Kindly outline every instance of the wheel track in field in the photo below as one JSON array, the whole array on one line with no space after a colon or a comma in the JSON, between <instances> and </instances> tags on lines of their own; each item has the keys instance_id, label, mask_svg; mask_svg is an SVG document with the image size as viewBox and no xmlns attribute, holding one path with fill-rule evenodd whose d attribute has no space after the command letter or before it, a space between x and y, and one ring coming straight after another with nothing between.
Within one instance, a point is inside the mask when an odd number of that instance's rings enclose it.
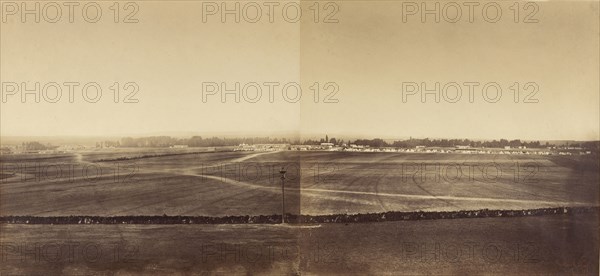
<instances>
[{"instance_id":1,"label":"wheel track in field","mask_svg":"<svg viewBox=\"0 0 600 276\"><path fill-rule=\"evenodd\" d=\"M397 194L399 193L380 193L377 181L374 192L349 191L330 189L306 188L288 188L291 190L313 192L304 195L317 198L321 198L318 194L335 194L334 198L338 200L345 201L356 202L356 200L346 198L342 195L352 194L353 195L367 195L376 197L383 209L384 207L382 197L388 197L412 199L433 199L442 201L457 208L459 206L449 203L449 201L475 201L490 202L521 203L528 204L535 203L542 204L559 205L563 204L572 205L582 205L589 206L589 203L577 202L544 201L534 200L504 199L478 197L437 196L422 187L415 181L416 186L429 195ZM260 189L268 191L275 194L279 194L279 188L275 187L271 187L233 180L226 178L208 175L198 174L187 172L185 170L193 170L187 167L184 171L162 170L140 170L144 173L163 173L201 177L216 180L226 184L238 186L246 188L250 188L254 191ZM235 159L234 161L244 161L264 154L273 153L275 152L264 152L250 155ZM91 162L84 161L81 155L77 156L81 162L89 163ZM148 206L166 201L162 200L148 205ZM184 198L193 195L185 195L178 198ZM495 160L497 156L494 156L494 162Z\"/></svg>"},{"instance_id":2,"label":"wheel track in field","mask_svg":"<svg viewBox=\"0 0 600 276\"><path fill-rule=\"evenodd\" d=\"M537 197L545 199L548 199L559 200L558 198L540 195L539 193L532 193L528 191L524 191L523 189L518 189L514 187L504 187L504 189L506 189L514 191L521 193L523 193ZM564 192L564 190L555 189L545 186L535 185L531 185L534 183L527 183L527 185L535 186L537 188L544 190L558 192ZM511 162L512 163L518 163L519 160L518 160L510 154L505 155ZM519 182L515 182L516 183L521 183ZM495 163L495 158L494 161Z\"/></svg>"},{"instance_id":3,"label":"wheel track in field","mask_svg":"<svg viewBox=\"0 0 600 276\"><path fill-rule=\"evenodd\" d=\"M481 197L438 196L424 188L415 181L415 185L420 189L429 195L396 194L386 193L380 193L378 187L375 192L370 192L350 191L330 189L308 188L289 188L287 189L301 192L303 191L314 192L318 194L305 193L301 195L319 198L318 193L350 194L357 195L369 195L377 197L378 201L382 202L381 197L394 197L412 199L434 199L439 200L458 209L460 207L450 202L451 201L468 201L504 203L536 204L559 205L575 205L588 206L591 204L584 202L572 202L550 201L511 199L504 199ZM198 174L187 174L192 175L209 178L228 184L242 187L251 188L265 189L277 194L279 193L279 188L275 187L270 187L214 176ZM335 196L334 198L341 201L348 201L352 202L357 200L348 199L341 196Z\"/></svg>"},{"instance_id":4,"label":"wheel track in field","mask_svg":"<svg viewBox=\"0 0 600 276\"><path fill-rule=\"evenodd\" d=\"M421 186L415 178L416 174L413 174L413 175L412 179L415 186L424 192L428 194L433 198L443 202L447 205L459 208L458 206L450 202L442 197L437 196Z\"/></svg>"},{"instance_id":5,"label":"wheel track in field","mask_svg":"<svg viewBox=\"0 0 600 276\"><path fill-rule=\"evenodd\" d=\"M501 189L515 191L515 192L527 194L535 197L544 199L545 200L555 200L559 201L563 199L559 198L558 198L554 196L549 196L541 195L538 193L534 193L527 190L521 189L516 188L515 186L511 186L508 184L503 184L504 187L501 187ZM563 189L558 189L549 187L542 185L535 185L535 183L526 183L526 185L530 185L543 190L551 191L560 193L564 193L566 191ZM517 160L511 155L506 155L507 158L513 163L515 163L511 161ZM494 157L494 163L496 163L496 158L500 155L496 154ZM523 184L519 182L514 182L514 180L512 181L515 183ZM502 166L500 166L500 167L502 171Z\"/></svg>"},{"instance_id":6,"label":"wheel track in field","mask_svg":"<svg viewBox=\"0 0 600 276\"><path fill-rule=\"evenodd\" d=\"M504 202L529 204L533 203L537 203L555 205L566 204L583 205L587 206L591 204L583 202L569 202L547 201L531 200L509 199L486 198L478 197L466 197L448 196L426 195L397 194L369 192L349 191L328 189L308 188L288 188L288 190L301 191L299 192L305 191L321 193L347 194L360 195L368 195L377 196L394 197L412 199L436 199L444 201L448 201L452 200L457 201L472 201L495 202L500 203ZM197 174L198 177L206 177L222 181L225 183L242 187L263 189L278 194L280 189L277 187L269 187L255 184L212 176L200 175ZM342 197L338 197L338 199L348 201ZM319 197L318 195L308 195L310 196Z\"/></svg>"},{"instance_id":7,"label":"wheel track in field","mask_svg":"<svg viewBox=\"0 0 600 276\"><path fill-rule=\"evenodd\" d=\"M105 201L118 200L122 200L126 198L134 199L139 198L149 197L156 195L156 191L150 191L146 192L143 192L132 195L113 196L105 199L97 199L95 202L99 204L106 212L110 211L104 205ZM195 196L195 194L191 193L180 196L175 196L180 192L177 188L185 188L189 187L188 183L176 184L176 187L171 186L170 191L161 191L161 195L168 196L169 200L180 199ZM37 215L75 208L83 204L79 202L64 202L56 206L59 208L54 208L51 210L46 210L33 213L33 215ZM166 201L165 199L158 199L160 200L155 200L150 203L141 204L141 205L111 213L113 215L162 203ZM170 169L163 170L153 169L139 169L139 172L144 173L151 174L155 173L180 174ZM234 162L238 162L250 159L265 154L275 153L275 151L271 152L261 152L241 157L233 160ZM75 156L76 161L85 164L91 164L95 165L95 163L84 161L83 157L80 153L76 153ZM91 183L68 188L75 188L89 186L90 184L95 186L102 185L106 185L106 183ZM75 180L80 179L86 179L86 177L78 177L73 179ZM217 187L208 191L211 192L221 188ZM111 183L115 185L120 183ZM190 176L198 176L192 174Z\"/></svg>"},{"instance_id":8,"label":"wheel track in field","mask_svg":"<svg viewBox=\"0 0 600 276\"><path fill-rule=\"evenodd\" d=\"M197 168L192 167L183 169L150 170L149 173L161 173L183 175L195 177L202 177L219 181L220 182L224 182L223 180L235 181L224 177L200 174L194 172ZM269 152L261 152L248 155L235 159L227 163L238 163L258 156L275 153L279 151L273 151ZM161 200L157 200L151 203L145 204L124 210L118 211L116 214L162 203L166 200L163 199ZM210 203L214 203L231 198L248 192L250 191L242 191L242 192L231 194L225 197L220 197ZM170 198L171 201L175 199L179 200L197 195L193 193L189 193L184 195L173 198ZM178 213L188 213L202 208L197 206L196 208L189 210L185 210ZM211 192L222 189L222 188L218 186L205 192ZM219 166L222 164L216 164L211 166L204 166L203 169ZM251 191L257 190L261 187L251 187ZM174 195L178 192L171 192L170 195ZM153 192L151 192L146 195L153 194ZM144 173L149 171L143 170ZM206 205L206 202L201 205ZM183 185L187 185L185 182ZM227 184L232 184L231 182ZM241 185L244 187L249 187Z\"/></svg>"}]
</instances>

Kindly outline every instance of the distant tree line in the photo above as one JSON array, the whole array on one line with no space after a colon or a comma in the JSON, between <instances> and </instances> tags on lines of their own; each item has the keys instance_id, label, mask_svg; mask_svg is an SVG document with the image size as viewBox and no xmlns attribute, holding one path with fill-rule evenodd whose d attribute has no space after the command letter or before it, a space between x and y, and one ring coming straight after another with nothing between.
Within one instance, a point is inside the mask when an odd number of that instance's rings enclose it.
<instances>
[{"instance_id":1,"label":"distant tree line","mask_svg":"<svg viewBox=\"0 0 600 276\"><path fill-rule=\"evenodd\" d=\"M326 136L325 139L315 140L308 139L302 143L306 145L317 145L321 143L327 142L339 145L345 144L350 145L352 144L377 148L386 147L409 148L413 148L417 146L436 147L445 147L466 146L477 147L500 148L507 146L514 147L524 146L528 148L541 148L555 146L548 143L542 144L538 141L522 141L518 139L509 141L505 139L488 141L474 141L467 139L431 139L427 138L421 139L415 139L411 138L407 140L401 140L389 142L379 138L369 139L348 140L347 142Z\"/></svg>"},{"instance_id":2,"label":"distant tree line","mask_svg":"<svg viewBox=\"0 0 600 276\"><path fill-rule=\"evenodd\" d=\"M514 148L520 147L535 148L558 147L548 142L542 143L538 141L533 141L509 140L505 139L486 141L476 141L468 139L428 139L430 138L419 139L411 138L407 140L400 140L389 142L379 138L371 139L361 139L344 141L343 139L330 138L326 135L323 139L307 139L303 141L292 141L285 138L258 137L242 138L222 138L216 137L204 138L200 136L194 136L190 138L175 138L168 136L158 136L134 138L128 137L123 138L119 141L104 141L104 146L125 147L169 147L177 145L185 145L189 147L209 147L236 146L242 144L290 144L319 145L323 143L331 143L335 145L351 145L351 144L376 148L386 147L407 148L413 148L417 146L434 147L449 147L462 146L494 148L503 148L507 146ZM582 148L596 151L600 150L600 141L568 143L559 147L565 147ZM40 147L45 147L37 142L32 142L31 148Z\"/></svg>"},{"instance_id":3,"label":"distant tree line","mask_svg":"<svg viewBox=\"0 0 600 276\"><path fill-rule=\"evenodd\" d=\"M600 151L600 141L574 142L569 143L559 146L548 142L542 143L538 141L521 141L520 139L512 140L503 139L487 141L475 141L467 139L431 139L427 138L421 139L414 139L395 141L390 143L378 138L373 139L360 139L353 141L348 141L348 144L353 144L374 147L386 147L409 148L413 148L417 146L436 147L444 147L467 146L478 148L484 147L487 148L503 148L507 146L514 148L520 147L533 148L545 148L549 147L568 148L579 148L596 151Z\"/></svg>"},{"instance_id":4,"label":"distant tree line","mask_svg":"<svg viewBox=\"0 0 600 276\"><path fill-rule=\"evenodd\" d=\"M246 138L218 138L220 137L203 138L200 136L194 136L190 138L175 138L167 136L153 136L151 137L146 137L134 138L128 137L122 138L120 142L118 142L118 146L123 147L168 147L178 145L185 145L189 147L208 147L231 146L236 146L242 144L286 144L291 142L285 138L256 137Z\"/></svg>"},{"instance_id":5,"label":"distant tree line","mask_svg":"<svg viewBox=\"0 0 600 276\"><path fill-rule=\"evenodd\" d=\"M22 144L22 148L25 150L33 150L31 151L42 150L55 149L56 147L57 146L45 145L36 141L32 141L34 142L23 142Z\"/></svg>"},{"instance_id":6,"label":"distant tree line","mask_svg":"<svg viewBox=\"0 0 600 276\"><path fill-rule=\"evenodd\" d=\"M585 142L581 142L571 143L567 143L568 147L579 147L590 150L596 151L600 151L600 141L589 141Z\"/></svg>"},{"instance_id":7,"label":"distant tree line","mask_svg":"<svg viewBox=\"0 0 600 276\"><path fill-rule=\"evenodd\" d=\"M514 147L519 147L523 146L529 148L541 148L553 146L548 143L542 144L538 141L522 141L518 139L514 140L510 140L504 139L488 141L474 141L467 139L431 139L427 138L423 139L412 139L402 141L395 141L390 145L394 147L413 147L417 146L438 147L470 146L471 147L502 148L507 146Z\"/></svg>"},{"instance_id":8,"label":"distant tree line","mask_svg":"<svg viewBox=\"0 0 600 276\"><path fill-rule=\"evenodd\" d=\"M341 145L345 143L344 140L338 140L335 138L328 139L330 138L327 135L326 138L322 138L318 140L314 140L310 139L305 140L301 143L297 143L297 144L310 145L319 145L322 143L331 143L335 145Z\"/></svg>"}]
</instances>

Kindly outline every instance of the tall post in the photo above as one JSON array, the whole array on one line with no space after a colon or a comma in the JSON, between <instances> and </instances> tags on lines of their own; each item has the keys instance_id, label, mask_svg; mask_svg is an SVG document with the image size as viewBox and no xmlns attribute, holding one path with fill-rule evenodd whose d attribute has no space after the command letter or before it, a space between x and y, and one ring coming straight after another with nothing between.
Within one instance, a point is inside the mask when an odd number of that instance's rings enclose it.
<instances>
[{"instance_id":1,"label":"tall post","mask_svg":"<svg viewBox=\"0 0 600 276\"><path fill-rule=\"evenodd\" d=\"M284 190L285 174L286 172L283 166L280 171L281 176L281 180L282 198L282 222L280 223L284 224L285 222L285 197Z\"/></svg>"}]
</instances>

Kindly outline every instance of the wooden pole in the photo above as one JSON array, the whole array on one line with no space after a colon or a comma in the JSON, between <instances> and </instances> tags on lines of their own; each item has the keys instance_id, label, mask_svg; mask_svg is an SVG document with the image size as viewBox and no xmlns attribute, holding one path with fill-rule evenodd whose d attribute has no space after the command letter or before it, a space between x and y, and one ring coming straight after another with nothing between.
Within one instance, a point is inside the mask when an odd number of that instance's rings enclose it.
<instances>
[{"instance_id":1,"label":"wooden pole","mask_svg":"<svg viewBox=\"0 0 600 276\"><path fill-rule=\"evenodd\" d=\"M282 166L282 169L280 170L281 178L282 199L282 219L281 223L284 224L285 222L285 199L284 188L285 174L286 172Z\"/></svg>"}]
</instances>

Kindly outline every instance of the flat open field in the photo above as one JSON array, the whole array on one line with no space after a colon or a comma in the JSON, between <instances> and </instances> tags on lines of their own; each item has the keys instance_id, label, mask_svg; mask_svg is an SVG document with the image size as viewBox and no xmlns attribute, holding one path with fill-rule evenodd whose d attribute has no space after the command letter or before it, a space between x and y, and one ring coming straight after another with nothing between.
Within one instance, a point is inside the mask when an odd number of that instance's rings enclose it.
<instances>
[{"instance_id":1,"label":"flat open field","mask_svg":"<svg viewBox=\"0 0 600 276\"><path fill-rule=\"evenodd\" d=\"M446 211L488 209L521 209L574 206L599 206L599 183L598 160L593 156L476 155L468 154L309 152L290 151L274 152L208 152L139 150L107 150L58 155L22 155L2 156L3 177L0 181L0 211L2 216L13 215L54 216L77 215L113 216L118 215L188 215L193 216L262 215L279 214L281 210L281 183L279 169L286 167L286 213L315 215L322 214L383 212L390 211Z\"/></svg>"},{"instance_id":2,"label":"flat open field","mask_svg":"<svg viewBox=\"0 0 600 276\"><path fill-rule=\"evenodd\" d=\"M447 275L598 275L598 215L561 215L537 217L464 219L370 223L332 224L313 225L309 227L270 225L18 225L1 225L2 258L0 265L0 275L272 275L396 275L436 274Z\"/></svg>"},{"instance_id":3,"label":"flat open field","mask_svg":"<svg viewBox=\"0 0 600 276\"><path fill-rule=\"evenodd\" d=\"M0 181L0 212L2 216L56 216L85 215L106 216L129 215L210 216L279 214L281 210L281 182L279 170L285 168L286 213L309 215L398 211L433 211L598 206L599 189L598 160L588 156L478 155L462 154L314 152L209 152L150 150L104 150L58 155L20 155L2 156L2 177ZM331 223L304 225L250 224L230 225L50 225L0 224L0 275L7 275L249 275L336 274L340 275L489 274L561 274L598 275L598 214L567 214L532 217L454 219L368 223Z\"/></svg>"}]
</instances>

